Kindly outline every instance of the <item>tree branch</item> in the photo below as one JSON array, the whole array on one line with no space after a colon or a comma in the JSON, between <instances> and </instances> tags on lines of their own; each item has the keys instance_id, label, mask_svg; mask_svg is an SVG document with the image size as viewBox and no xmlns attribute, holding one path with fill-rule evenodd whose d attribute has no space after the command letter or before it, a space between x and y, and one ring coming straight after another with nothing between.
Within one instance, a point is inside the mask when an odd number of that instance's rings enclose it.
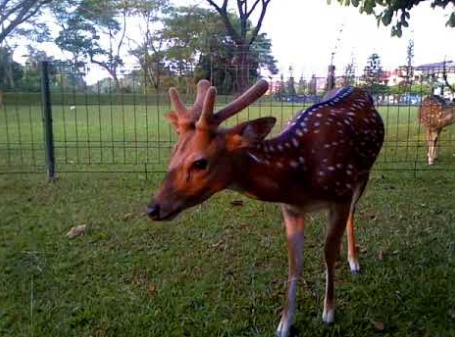
<instances>
[{"instance_id":1,"label":"tree branch","mask_svg":"<svg viewBox=\"0 0 455 337\"><path fill-rule=\"evenodd\" d=\"M1 4L0 2L0 12L3 12L5 9L7 5L11 0L3 0Z\"/></svg>"},{"instance_id":2,"label":"tree branch","mask_svg":"<svg viewBox=\"0 0 455 337\"><path fill-rule=\"evenodd\" d=\"M22 2L9 10L6 15L2 15L3 22L11 15L16 11L20 9L19 13L18 13L14 19L10 21L6 28L2 27L0 34L0 45L6 37L19 25L27 21L33 16L45 5L51 2L53 0L44 0L38 3L33 0L27 0L29 1ZM34 9L31 8L36 5Z\"/></svg>"},{"instance_id":3,"label":"tree branch","mask_svg":"<svg viewBox=\"0 0 455 337\"><path fill-rule=\"evenodd\" d=\"M247 18L249 18L252 13L255 9L258 4L259 4L260 0L256 0L252 7L247 13Z\"/></svg>"},{"instance_id":4,"label":"tree branch","mask_svg":"<svg viewBox=\"0 0 455 337\"><path fill-rule=\"evenodd\" d=\"M242 38L235 29L230 20L228 15L227 6L228 0L224 0L223 5L222 7L219 7L214 1L210 0L206 0L209 4L215 8L220 15L222 20L226 27L228 33L233 39L238 44L243 44Z\"/></svg>"},{"instance_id":5,"label":"tree branch","mask_svg":"<svg viewBox=\"0 0 455 337\"><path fill-rule=\"evenodd\" d=\"M127 14L127 8L125 3L125 6L123 10L123 29L121 37L117 47L117 55L119 58L120 54L120 51L126 34L127 26L127 22L126 18Z\"/></svg>"},{"instance_id":6,"label":"tree branch","mask_svg":"<svg viewBox=\"0 0 455 337\"><path fill-rule=\"evenodd\" d=\"M246 12L246 8L247 0L237 0L237 4L240 20L240 38L241 36L242 40L245 40L247 31L247 18L245 14ZM243 8L244 6L245 8L245 9Z\"/></svg>"},{"instance_id":7,"label":"tree branch","mask_svg":"<svg viewBox=\"0 0 455 337\"><path fill-rule=\"evenodd\" d=\"M266 13L267 7L269 4L271 0L261 0L262 4L262 7L260 16L258 20L258 22L254 30L253 31L249 44L252 45L257 38L258 35L260 30Z\"/></svg>"}]
</instances>

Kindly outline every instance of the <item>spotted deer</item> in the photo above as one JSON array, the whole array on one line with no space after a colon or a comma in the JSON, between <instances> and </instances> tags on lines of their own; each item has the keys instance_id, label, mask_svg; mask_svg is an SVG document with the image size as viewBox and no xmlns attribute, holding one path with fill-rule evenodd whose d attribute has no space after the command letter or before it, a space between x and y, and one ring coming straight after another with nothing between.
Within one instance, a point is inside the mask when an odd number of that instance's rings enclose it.
<instances>
[{"instance_id":1,"label":"spotted deer","mask_svg":"<svg viewBox=\"0 0 455 337\"><path fill-rule=\"evenodd\" d=\"M167 175L147 209L148 216L157 221L170 220L187 208L200 204L214 194L225 189L234 190L252 198L281 204L288 245L289 272L285 304L276 335L282 337L288 336L293 322L296 300L297 283L301 275L305 224L305 215L310 212L327 209L329 214L324 250L326 266L326 289L322 318L325 323L334 322L334 265L340 251L343 234L347 226L348 260L351 273L358 273L360 269L355 243L354 226L354 214L357 203L367 184L369 174L383 143L384 129L381 117L375 109L370 95L360 88L346 87L330 92L325 100L296 115L278 136L265 140L277 121L272 117L265 117L241 123L229 128L221 127L222 122L244 109L261 97L268 90L268 82L261 80L231 103L214 113L216 90L208 81L203 80L198 83L197 97L191 108L186 107L182 102L176 89L171 88L169 94L174 109L168 113L167 118L178 134L178 140L172 151Z\"/></svg>"},{"instance_id":2,"label":"spotted deer","mask_svg":"<svg viewBox=\"0 0 455 337\"><path fill-rule=\"evenodd\" d=\"M437 152L440 135L444 127L448 126L455 123L455 100L451 103L446 103L442 97L435 95L424 97L424 99L419 109L419 120L425 129L426 140L428 143L428 164L432 166L437 158Z\"/></svg>"}]
</instances>

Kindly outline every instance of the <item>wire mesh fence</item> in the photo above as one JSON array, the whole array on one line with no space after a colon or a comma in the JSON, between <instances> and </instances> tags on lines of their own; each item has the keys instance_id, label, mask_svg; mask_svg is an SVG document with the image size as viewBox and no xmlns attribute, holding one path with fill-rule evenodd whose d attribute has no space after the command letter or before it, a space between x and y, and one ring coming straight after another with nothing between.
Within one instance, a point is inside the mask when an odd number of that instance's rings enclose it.
<instances>
[{"instance_id":1,"label":"wire mesh fence","mask_svg":"<svg viewBox=\"0 0 455 337\"><path fill-rule=\"evenodd\" d=\"M177 137L165 119L165 114L171 109L165 89L172 85L178 86L186 102L192 105L196 80L192 78L178 78L156 90L145 84L147 80L143 72L135 70L127 72L116 81L111 78L95 79L102 76L102 72L91 76L96 80L86 81L87 73L79 75L65 65L49 70L51 121L52 141L56 172L142 172L146 174L165 170L171 149ZM373 96L386 128L386 139L375 170L404 170L416 172L422 170L455 170L455 126L448 124L440 136L438 161L432 167L427 164L428 147L424 127L419 123L418 112L422 99L436 89L441 92L443 69L435 67L421 70L409 85L368 85L363 77L349 78L350 84L367 85ZM46 157L46 125L42 92L20 92L11 91L3 93L0 108L0 173L45 172L48 168ZM241 121L264 116L275 116L278 122L273 131L273 135L278 133L293 115L321 100L327 85L327 79L314 77L307 79L294 80L291 76L266 77L270 84L270 89L260 100L228 121L226 125L233 125ZM229 103L233 97L225 87L217 98L217 108ZM448 90L438 93L446 97L448 106L453 97ZM333 79L337 85L346 84L346 77L338 77ZM213 84L220 87L225 85L212 78ZM455 74L455 70L449 68L447 74ZM248 83L254 82L257 78L247 79ZM393 78L393 72L389 72L389 78Z\"/></svg>"}]
</instances>

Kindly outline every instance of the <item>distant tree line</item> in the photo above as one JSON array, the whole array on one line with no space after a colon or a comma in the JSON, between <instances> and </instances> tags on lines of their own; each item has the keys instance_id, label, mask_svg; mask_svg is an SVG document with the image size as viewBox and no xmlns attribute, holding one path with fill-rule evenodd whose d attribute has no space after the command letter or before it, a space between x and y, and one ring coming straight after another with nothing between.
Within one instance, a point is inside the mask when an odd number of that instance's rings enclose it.
<instances>
[{"instance_id":1,"label":"distant tree line","mask_svg":"<svg viewBox=\"0 0 455 337\"><path fill-rule=\"evenodd\" d=\"M0 90L39 90L38 62L45 59L52 61L55 72L53 79L55 85L66 84L78 89L85 87L84 76L90 63L107 71L110 79L101 84L102 91L108 86L118 91L130 91L137 90L155 92L173 85L190 92L199 79L206 78L217 84L221 93L231 93L239 91L256 80L262 68L273 75L277 73L276 61L271 52L272 41L260 29L270 0L233 0L238 10L228 10L228 4L233 1L224 0L218 4L214 1L207 0L206 5L174 6L167 0L0 0L0 16L2 23L0 30L0 76ZM27 39L28 46L27 63L23 66L13 60L13 52L19 40ZM55 60L45 54L41 42L52 42L67 56L65 60ZM139 65L138 69L126 69L125 64L131 64L133 59ZM256 22L252 22L251 17L256 11L260 17ZM63 67L65 71L57 77L57 71Z\"/></svg>"}]
</instances>

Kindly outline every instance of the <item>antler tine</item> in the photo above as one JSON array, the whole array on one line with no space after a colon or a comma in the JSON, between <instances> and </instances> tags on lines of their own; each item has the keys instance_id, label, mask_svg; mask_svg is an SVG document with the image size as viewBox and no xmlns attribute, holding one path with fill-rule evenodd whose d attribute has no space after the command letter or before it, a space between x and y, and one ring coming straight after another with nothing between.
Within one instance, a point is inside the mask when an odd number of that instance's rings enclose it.
<instances>
[{"instance_id":1,"label":"antler tine","mask_svg":"<svg viewBox=\"0 0 455 337\"><path fill-rule=\"evenodd\" d=\"M221 123L242 110L253 103L263 95L268 89L268 82L261 79L255 85L251 87L244 93L239 97L219 111L214 115L214 119L217 124L222 124Z\"/></svg>"},{"instance_id":2,"label":"antler tine","mask_svg":"<svg viewBox=\"0 0 455 337\"><path fill-rule=\"evenodd\" d=\"M175 109L178 115L179 114L185 114L189 111L188 110L181 100L180 96L176 88L175 87L171 87L169 90L169 92L170 100Z\"/></svg>"},{"instance_id":3,"label":"antler tine","mask_svg":"<svg viewBox=\"0 0 455 337\"><path fill-rule=\"evenodd\" d=\"M205 97L206 97L207 90L208 90L211 84L208 80L203 79L198 82L197 87L197 95L195 101L193 105L193 111L198 114L200 113L203 107Z\"/></svg>"},{"instance_id":4,"label":"antler tine","mask_svg":"<svg viewBox=\"0 0 455 337\"><path fill-rule=\"evenodd\" d=\"M203 105L202 112L196 126L199 128L205 128L203 129L209 128L210 124L211 124L216 97L217 91L215 87L211 86L211 87L207 89L207 91Z\"/></svg>"}]
</instances>

